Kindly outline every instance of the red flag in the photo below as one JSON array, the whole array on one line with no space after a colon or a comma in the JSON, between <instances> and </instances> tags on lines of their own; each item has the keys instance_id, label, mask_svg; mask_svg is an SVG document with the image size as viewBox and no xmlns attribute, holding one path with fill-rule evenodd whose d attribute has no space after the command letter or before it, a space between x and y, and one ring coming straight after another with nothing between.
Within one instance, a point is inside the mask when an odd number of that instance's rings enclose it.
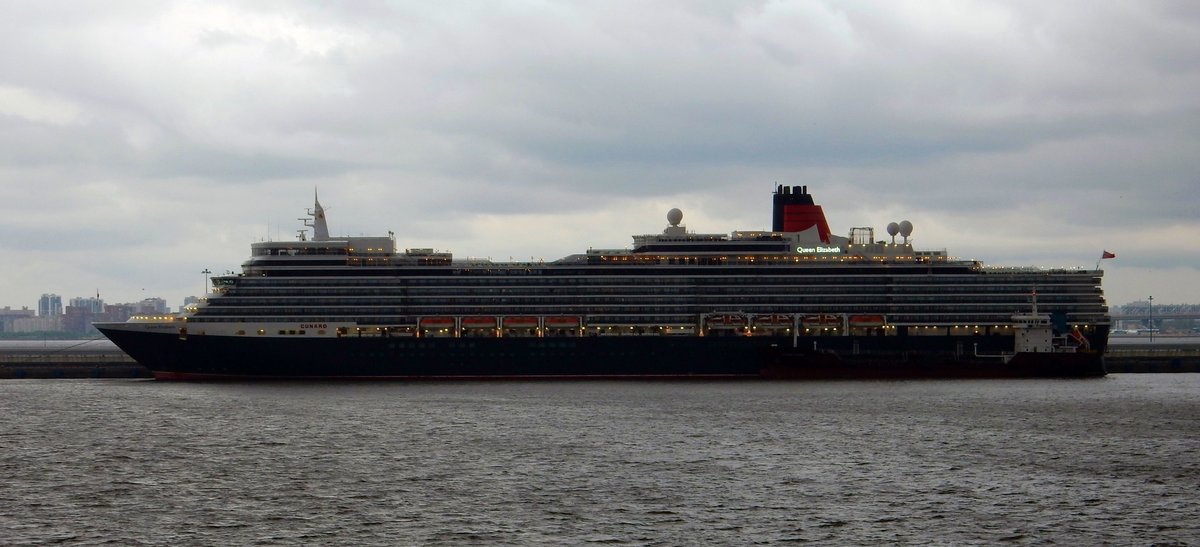
<instances>
[{"instance_id":1,"label":"red flag","mask_svg":"<svg viewBox=\"0 0 1200 547\"><path fill-rule=\"evenodd\" d=\"M1116 254L1108 251L1104 250L1102 254L1101 259L1111 259L1116 258Z\"/></svg>"}]
</instances>

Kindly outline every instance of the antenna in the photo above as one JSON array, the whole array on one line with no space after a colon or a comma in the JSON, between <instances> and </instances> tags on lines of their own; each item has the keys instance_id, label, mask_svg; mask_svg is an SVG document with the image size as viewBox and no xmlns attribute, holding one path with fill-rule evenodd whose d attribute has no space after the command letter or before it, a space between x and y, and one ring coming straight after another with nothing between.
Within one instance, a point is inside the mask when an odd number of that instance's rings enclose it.
<instances>
[{"instance_id":1,"label":"antenna","mask_svg":"<svg viewBox=\"0 0 1200 547\"><path fill-rule=\"evenodd\" d=\"M200 272L205 275L204 289L202 294L208 294L209 290L209 285L208 276L212 273L210 269L206 268Z\"/></svg>"}]
</instances>

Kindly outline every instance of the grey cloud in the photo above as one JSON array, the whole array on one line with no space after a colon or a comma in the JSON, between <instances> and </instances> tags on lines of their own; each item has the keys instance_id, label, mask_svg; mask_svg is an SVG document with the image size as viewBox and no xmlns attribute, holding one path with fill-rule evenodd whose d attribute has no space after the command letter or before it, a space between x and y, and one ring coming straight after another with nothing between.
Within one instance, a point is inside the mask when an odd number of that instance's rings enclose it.
<instances>
[{"instance_id":1,"label":"grey cloud","mask_svg":"<svg viewBox=\"0 0 1200 547\"><path fill-rule=\"evenodd\" d=\"M200 207L214 227L257 221L268 214L289 220L317 185L331 198L335 219L354 234L387 226L421 238L444 235L482 249L499 236L470 231L473 218L608 210L631 200L687 201L711 208L693 215L761 225L772 183L808 184L841 224L879 208L980 224L1021 217L1021 235L1061 238L1062 250L1095 243L1088 233L1115 227L1139 233L1198 222L1192 211L1200 159L1200 10L1180 2L965 2L950 4L727 2L521 4L442 4L286 2L204 4L194 17L227 11L232 17L188 26L188 4L157 2L98 7L45 3L11 6L0 26L0 83L78 105L79 119L61 126L0 113L0 188L37 184L45 191L71 192L84 184L108 184L155 215L117 211L117 217L153 224L164 235L144 236L117 226L98 229L96 246L116 250L122 240L170 255L186 237L192 253L202 237L169 221ZM0 204L6 249L52 248L102 220L79 199L63 200L61 226L43 226L21 214L47 205L22 191ZM998 257L1041 261L1060 251L993 248Z\"/></svg>"}]
</instances>

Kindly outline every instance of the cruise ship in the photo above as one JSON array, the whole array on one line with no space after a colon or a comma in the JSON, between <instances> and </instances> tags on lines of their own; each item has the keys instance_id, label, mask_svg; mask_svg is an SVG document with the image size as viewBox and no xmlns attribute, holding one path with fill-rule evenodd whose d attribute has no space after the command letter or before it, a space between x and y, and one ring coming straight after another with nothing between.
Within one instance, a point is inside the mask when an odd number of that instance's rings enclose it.
<instances>
[{"instance_id":1,"label":"cruise ship","mask_svg":"<svg viewBox=\"0 0 1200 547\"><path fill-rule=\"evenodd\" d=\"M240 273L213 276L210 294L181 314L96 324L99 330L161 380L276 379L394 379L783 378L808 379L1025 377L1103 377L1103 357L1110 326L1099 270L995 267L952 257L943 250L915 250L909 240L914 227L907 221L890 223L880 238L871 227L850 227L846 236L835 235L806 186L776 186L772 195L772 230L696 233L683 226L681 210L671 209L662 233L635 235L628 249L592 249L553 261L507 262L461 258L430 248L398 248L395 236L332 237L320 201L315 197L295 240L254 242Z\"/></svg>"}]
</instances>

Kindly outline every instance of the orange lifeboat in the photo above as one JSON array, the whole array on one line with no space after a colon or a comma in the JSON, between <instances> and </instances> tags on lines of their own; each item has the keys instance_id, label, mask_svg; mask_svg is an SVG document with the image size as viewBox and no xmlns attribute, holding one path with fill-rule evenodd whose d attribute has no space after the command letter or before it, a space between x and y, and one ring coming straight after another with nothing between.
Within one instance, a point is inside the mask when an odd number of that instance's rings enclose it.
<instances>
[{"instance_id":1,"label":"orange lifeboat","mask_svg":"<svg viewBox=\"0 0 1200 547\"><path fill-rule=\"evenodd\" d=\"M580 326L580 318L576 316L548 316L544 318L544 323L547 328L574 328Z\"/></svg>"},{"instance_id":2,"label":"orange lifeboat","mask_svg":"<svg viewBox=\"0 0 1200 547\"><path fill-rule=\"evenodd\" d=\"M425 317L420 319L420 328L452 328L455 324L454 318L450 317Z\"/></svg>"},{"instance_id":3,"label":"orange lifeboat","mask_svg":"<svg viewBox=\"0 0 1200 547\"><path fill-rule=\"evenodd\" d=\"M419 320L418 336L423 337L443 337L456 336L455 332L455 319L452 317L424 317Z\"/></svg>"},{"instance_id":4,"label":"orange lifeboat","mask_svg":"<svg viewBox=\"0 0 1200 547\"><path fill-rule=\"evenodd\" d=\"M506 328L536 328L538 325L538 318L529 316L511 316L503 318L503 326Z\"/></svg>"},{"instance_id":5,"label":"orange lifeboat","mask_svg":"<svg viewBox=\"0 0 1200 547\"><path fill-rule=\"evenodd\" d=\"M495 317L481 316L476 317L464 317L461 324L463 328L484 328L488 329L495 328L497 324L497 321Z\"/></svg>"},{"instance_id":6,"label":"orange lifeboat","mask_svg":"<svg viewBox=\"0 0 1200 547\"><path fill-rule=\"evenodd\" d=\"M885 316L876 314L868 314L866 315L851 315L848 319L849 326L854 327L870 328L875 327L880 327L886 324Z\"/></svg>"}]
</instances>

